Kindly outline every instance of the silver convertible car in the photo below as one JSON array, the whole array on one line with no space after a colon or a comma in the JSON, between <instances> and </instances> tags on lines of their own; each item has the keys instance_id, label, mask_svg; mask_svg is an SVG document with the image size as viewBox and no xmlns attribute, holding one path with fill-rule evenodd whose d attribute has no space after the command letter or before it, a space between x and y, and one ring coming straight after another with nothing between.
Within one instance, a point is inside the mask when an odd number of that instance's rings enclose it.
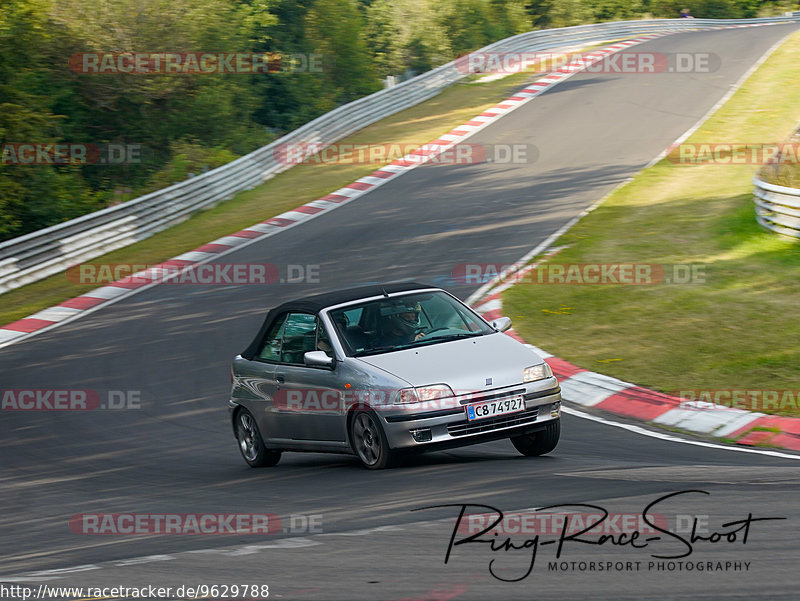
<instances>
[{"instance_id":1,"label":"silver convertible car","mask_svg":"<svg viewBox=\"0 0 800 601\"><path fill-rule=\"evenodd\" d=\"M302 451L352 453L369 469L387 468L403 453L442 449L508 438L522 455L535 456L553 451L560 437L560 386L548 366L533 350L501 332L510 329L510 318L501 318L489 323L455 297L441 289L414 283L398 283L349 289L298 299L272 309L249 347L234 359L229 405L234 433L245 462L254 467L277 465L283 451Z\"/></svg>"}]
</instances>

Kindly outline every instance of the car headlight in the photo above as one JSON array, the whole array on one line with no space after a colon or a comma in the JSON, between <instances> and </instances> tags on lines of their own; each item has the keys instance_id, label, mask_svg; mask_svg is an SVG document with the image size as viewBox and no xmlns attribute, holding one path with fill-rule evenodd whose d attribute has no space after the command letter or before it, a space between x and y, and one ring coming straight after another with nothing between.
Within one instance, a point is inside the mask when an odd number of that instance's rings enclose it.
<instances>
[{"instance_id":1,"label":"car headlight","mask_svg":"<svg viewBox=\"0 0 800 601\"><path fill-rule=\"evenodd\" d=\"M412 388L407 388L399 390L395 400L396 404L416 403L445 398L455 396L452 390L447 384L437 384Z\"/></svg>"},{"instance_id":2,"label":"car headlight","mask_svg":"<svg viewBox=\"0 0 800 601\"><path fill-rule=\"evenodd\" d=\"M543 362L543 363L525 368L523 371L523 382L530 382L552 377L552 371L547 363Z\"/></svg>"}]
</instances>

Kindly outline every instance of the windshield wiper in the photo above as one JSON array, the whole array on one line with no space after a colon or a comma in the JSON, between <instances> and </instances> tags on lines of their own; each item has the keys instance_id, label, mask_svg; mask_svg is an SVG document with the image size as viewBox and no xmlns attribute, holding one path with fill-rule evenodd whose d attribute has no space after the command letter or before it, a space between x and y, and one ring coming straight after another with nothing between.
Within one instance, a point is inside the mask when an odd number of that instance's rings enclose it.
<instances>
[{"instance_id":1,"label":"windshield wiper","mask_svg":"<svg viewBox=\"0 0 800 601\"><path fill-rule=\"evenodd\" d=\"M480 336L483 336L484 334L480 332L466 332L462 333L447 334L440 336L434 336L428 340L446 340L453 339L468 338Z\"/></svg>"},{"instance_id":2,"label":"windshield wiper","mask_svg":"<svg viewBox=\"0 0 800 601\"><path fill-rule=\"evenodd\" d=\"M470 338L485 335L476 331L472 333L468 333L452 334L440 336L436 336L431 338L423 338L413 342L404 348L433 344L446 341L451 341L459 339Z\"/></svg>"},{"instance_id":3,"label":"windshield wiper","mask_svg":"<svg viewBox=\"0 0 800 601\"><path fill-rule=\"evenodd\" d=\"M403 347L405 345L397 346L386 346L376 347L357 352L351 356L356 357L368 356L374 354L396 350Z\"/></svg>"}]
</instances>

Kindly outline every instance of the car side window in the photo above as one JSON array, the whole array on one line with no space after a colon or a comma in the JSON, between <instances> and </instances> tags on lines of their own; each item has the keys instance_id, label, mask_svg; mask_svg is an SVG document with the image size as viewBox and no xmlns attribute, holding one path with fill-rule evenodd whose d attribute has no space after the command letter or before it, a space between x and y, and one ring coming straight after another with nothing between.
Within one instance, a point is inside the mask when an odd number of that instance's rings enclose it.
<instances>
[{"instance_id":1,"label":"car side window","mask_svg":"<svg viewBox=\"0 0 800 601\"><path fill-rule=\"evenodd\" d=\"M317 321L315 316L307 313L289 313L283 331L280 358L280 362L284 363L303 364L305 352L316 350L316 325Z\"/></svg>"},{"instance_id":2,"label":"car side window","mask_svg":"<svg viewBox=\"0 0 800 601\"><path fill-rule=\"evenodd\" d=\"M270 361L280 361L282 337L287 316L285 314L275 321L268 332L264 345L261 351L258 355L259 359Z\"/></svg>"}]
</instances>

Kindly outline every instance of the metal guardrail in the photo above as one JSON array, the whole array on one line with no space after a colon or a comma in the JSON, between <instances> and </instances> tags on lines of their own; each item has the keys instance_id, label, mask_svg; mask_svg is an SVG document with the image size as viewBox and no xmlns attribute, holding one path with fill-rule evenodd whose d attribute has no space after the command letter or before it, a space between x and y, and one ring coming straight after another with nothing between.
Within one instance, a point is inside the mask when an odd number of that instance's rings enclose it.
<instances>
[{"instance_id":1,"label":"metal guardrail","mask_svg":"<svg viewBox=\"0 0 800 601\"><path fill-rule=\"evenodd\" d=\"M755 177L753 181L755 186L754 195L755 210L757 222L764 227L779 234L800 238L800 189L792 188L769 183Z\"/></svg>"},{"instance_id":2,"label":"metal guardrail","mask_svg":"<svg viewBox=\"0 0 800 601\"><path fill-rule=\"evenodd\" d=\"M401 83L341 106L317 118L266 146L227 164L187 180L116 206L0 243L0 294L59 272L74 264L91 259L141 240L185 220L192 214L233 196L236 192L252 188L292 166L279 159L281 147L288 144L312 143L321 149L381 119L431 98L444 88L468 75L454 60L446 64ZM709 29L737 25L777 23L800 20L800 15L770 18L737 20L682 19L615 22L527 32L491 44L476 52L530 52L579 44L586 45L651 33Z\"/></svg>"}]
</instances>

